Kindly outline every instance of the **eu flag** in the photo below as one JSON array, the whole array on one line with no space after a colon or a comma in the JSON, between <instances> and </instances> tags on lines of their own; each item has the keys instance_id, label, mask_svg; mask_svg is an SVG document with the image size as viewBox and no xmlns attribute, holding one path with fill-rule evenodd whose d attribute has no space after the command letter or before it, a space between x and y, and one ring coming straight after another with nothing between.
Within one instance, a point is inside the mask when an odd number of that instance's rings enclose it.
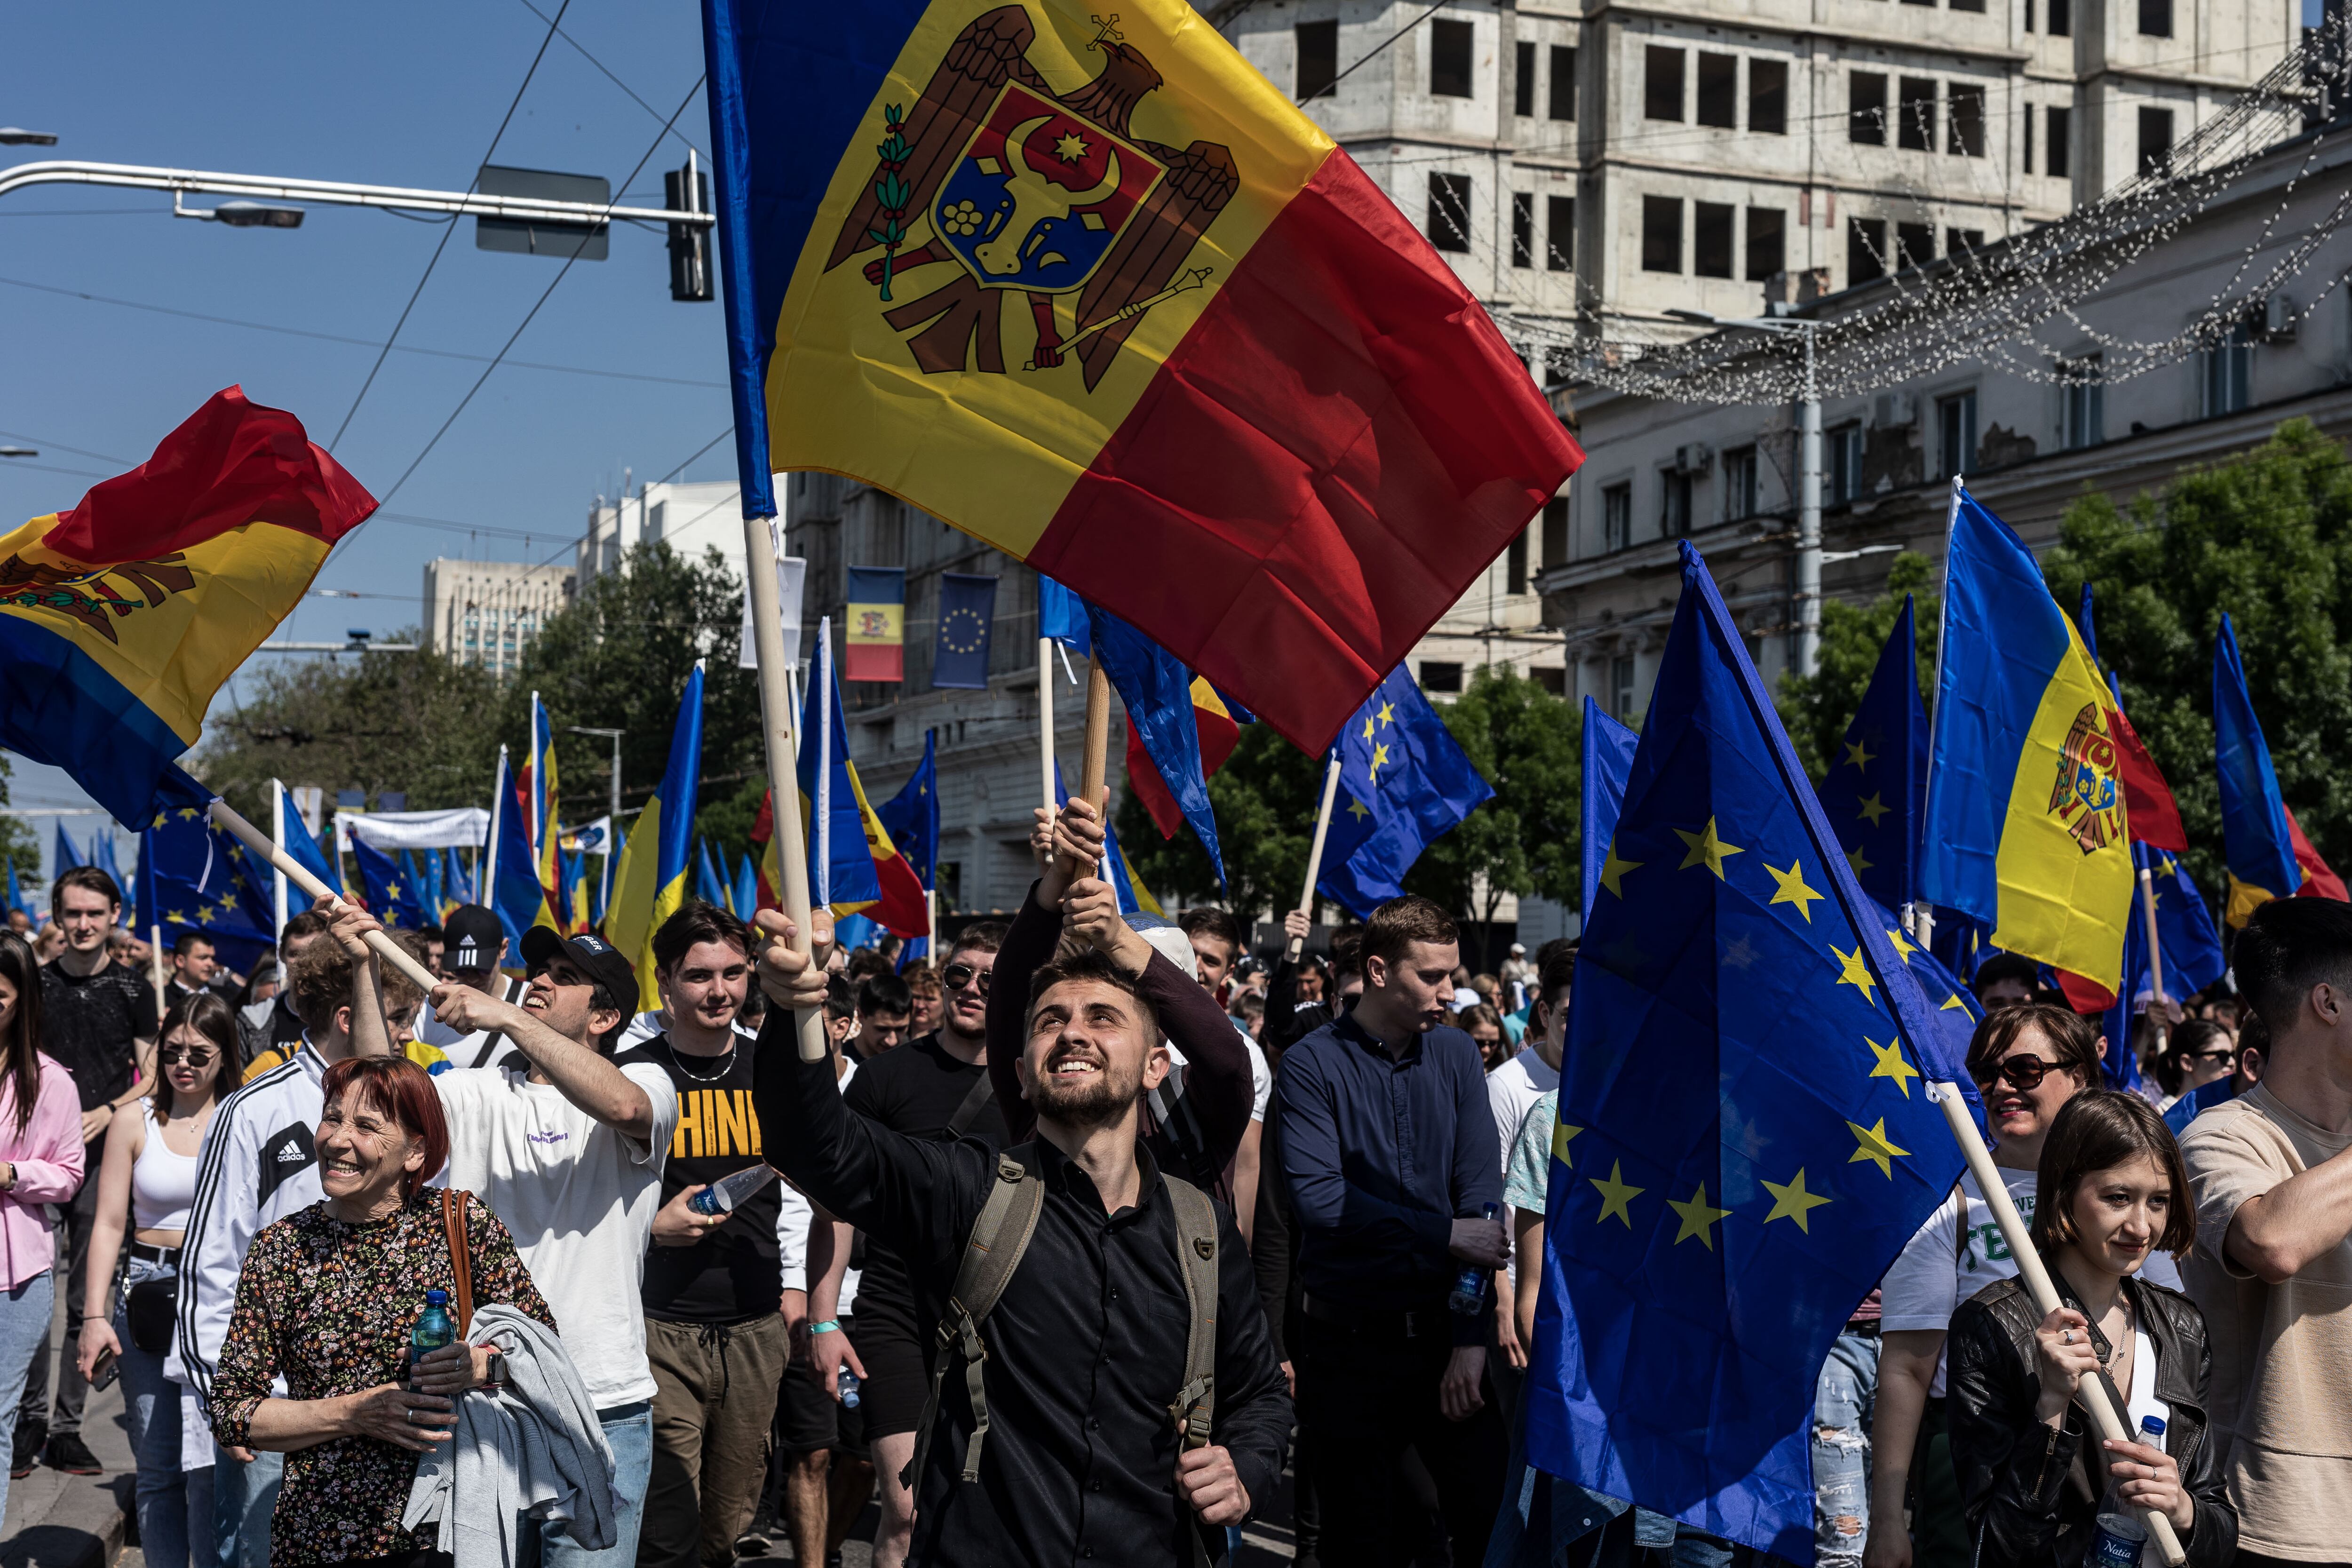
<instances>
[{"instance_id":1,"label":"eu flag","mask_svg":"<svg viewBox=\"0 0 2352 1568\"><path fill-rule=\"evenodd\" d=\"M1039 611L1039 637L1052 640L1082 656L1091 653L1092 643L1086 602L1076 593L1042 573L1038 574Z\"/></svg>"},{"instance_id":2,"label":"eu flag","mask_svg":"<svg viewBox=\"0 0 2352 1568\"><path fill-rule=\"evenodd\" d=\"M1342 729L1336 745L1342 769L1317 888L1360 919L1402 892L1401 880L1426 847L1463 820L1495 792L1477 772L1403 665L1391 671Z\"/></svg>"},{"instance_id":3,"label":"eu flag","mask_svg":"<svg viewBox=\"0 0 2352 1568\"><path fill-rule=\"evenodd\" d=\"M1589 918L1601 878L1607 868L1611 842L1638 742L1637 733L1607 714L1592 698L1586 697L1583 720L1580 815L1582 878L1580 908Z\"/></svg>"},{"instance_id":4,"label":"eu flag","mask_svg":"<svg viewBox=\"0 0 2352 1568\"><path fill-rule=\"evenodd\" d=\"M204 805L210 794L174 767L167 768L158 788L158 812L141 835L140 868L132 895L136 929L143 934L161 925L167 943L183 931L198 931L212 941L220 957L235 970L246 972L273 942L274 915L269 901L242 875L234 838L212 825Z\"/></svg>"},{"instance_id":5,"label":"eu flag","mask_svg":"<svg viewBox=\"0 0 2352 1568\"><path fill-rule=\"evenodd\" d=\"M88 863L86 858L68 835L62 820L56 825L55 841L50 875L52 880L65 870L80 867Z\"/></svg>"},{"instance_id":6,"label":"eu flag","mask_svg":"<svg viewBox=\"0 0 2352 1568\"><path fill-rule=\"evenodd\" d=\"M351 843L369 909L388 929L419 929L431 922L425 909L420 886L397 858L366 843L364 839L353 834Z\"/></svg>"},{"instance_id":7,"label":"eu flag","mask_svg":"<svg viewBox=\"0 0 2352 1568\"><path fill-rule=\"evenodd\" d=\"M1848 1316L1958 1175L1964 1163L1927 1085L1962 1076L1933 1008L1853 878L1699 553L1682 544L1683 588L1613 837L1612 876L1587 916L1554 1144L1541 1298L1526 1405L1528 1457L1544 1470L1799 1563L1811 1561L1814 1510L1809 1441L1817 1371Z\"/></svg>"},{"instance_id":8,"label":"eu flag","mask_svg":"<svg viewBox=\"0 0 2352 1568\"><path fill-rule=\"evenodd\" d=\"M338 855L331 860L312 835L290 798L287 798L281 816L281 847L293 859L331 889L341 891L345 885ZM290 909L297 913L311 901L298 886L289 890Z\"/></svg>"},{"instance_id":9,"label":"eu flag","mask_svg":"<svg viewBox=\"0 0 2352 1568\"><path fill-rule=\"evenodd\" d=\"M522 933L539 924L553 925L530 834L527 797L511 771L507 749L501 745L494 782L494 800L489 829L494 840L484 851L494 866L486 902L499 919L507 939L509 962L519 965Z\"/></svg>"},{"instance_id":10,"label":"eu flag","mask_svg":"<svg viewBox=\"0 0 2352 1568\"><path fill-rule=\"evenodd\" d=\"M932 683L935 688L985 689L988 684L997 576L943 572L939 584L939 612L933 663Z\"/></svg>"},{"instance_id":11,"label":"eu flag","mask_svg":"<svg viewBox=\"0 0 2352 1568\"><path fill-rule=\"evenodd\" d=\"M709 839L698 838L696 899L722 910L731 910L731 897L727 882L722 879L712 858Z\"/></svg>"},{"instance_id":12,"label":"eu flag","mask_svg":"<svg viewBox=\"0 0 2352 1568\"><path fill-rule=\"evenodd\" d=\"M877 815L890 840L927 889L935 887L936 860L940 834L934 733L927 731L924 759L898 794L878 808Z\"/></svg>"},{"instance_id":13,"label":"eu flag","mask_svg":"<svg viewBox=\"0 0 2352 1568\"><path fill-rule=\"evenodd\" d=\"M6 912L24 912L30 918L33 912L21 889L12 855L6 860Z\"/></svg>"},{"instance_id":14,"label":"eu flag","mask_svg":"<svg viewBox=\"0 0 2352 1568\"><path fill-rule=\"evenodd\" d=\"M2283 798L2263 734L2253 709L2231 617L2223 613L2215 647L2213 705L2217 767L2229 881L2226 919L2232 927L2242 927L2261 902L2296 892L2303 879Z\"/></svg>"},{"instance_id":15,"label":"eu flag","mask_svg":"<svg viewBox=\"0 0 2352 1568\"><path fill-rule=\"evenodd\" d=\"M1131 730L1138 735L1168 791L1206 851L1220 885L1225 881L1217 829L1208 791L1192 693L1194 674L1177 658L1111 613L1088 605L1093 651L1120 697Z\"/></svg>"},{"instance_id":16,"label":"eu flag","mask_svg":"<svg viewBox=\"0 0 2352 1568\"><path fill-rule=\"evenodd\" d=\"M2210 909L2188 872L2174 855L2148 845L2134 844L2134 853L2155 900L2158 946L2166 996L2176 1003L2202 990L2222 977L2228 965ZM2126 930L2123 963L2123 984L2103 1024L2110 1049L2103 1062L2113 1087L2127 1087L2137 1072L2122 1070L2133 1058L2128 1045L2132 1011L2140 994L2152 990L2155 975L2149 954L2145 910L2136 899L2133 920Z\"/></svg>"},{"instance_id":17,"label":"eu flag","mask_svg":"<svg viewBox=\"0 0 2352 1568\"><path fill-rule=\"evenodd\" d=\"M1907 595L1841 747L1820 788L1819 798L1863 890L1883 904L1898 910L1917 900L1919 836L1925 815L1929 747L1928 721L1918 689L1914 604Z\"/></svg>"}]
</instances>

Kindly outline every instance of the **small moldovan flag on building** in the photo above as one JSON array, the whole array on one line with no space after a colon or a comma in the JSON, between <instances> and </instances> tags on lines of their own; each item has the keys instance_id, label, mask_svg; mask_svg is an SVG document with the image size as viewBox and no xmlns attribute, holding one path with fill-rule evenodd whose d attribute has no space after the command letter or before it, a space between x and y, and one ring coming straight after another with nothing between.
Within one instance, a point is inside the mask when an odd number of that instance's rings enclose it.
<instances>
[{"instance_id":1,"label":"small moldovan flag on building","mask_svg":"<svg viewBox=\"0 0 2352 1568\"><path fill-rule=\"evenodd\" d=\"M897 682L904 679L903 626L906 572L898 568L851 567L847 571L844 658L840 678L851 680Z\"/></svg>"}]
</instances>

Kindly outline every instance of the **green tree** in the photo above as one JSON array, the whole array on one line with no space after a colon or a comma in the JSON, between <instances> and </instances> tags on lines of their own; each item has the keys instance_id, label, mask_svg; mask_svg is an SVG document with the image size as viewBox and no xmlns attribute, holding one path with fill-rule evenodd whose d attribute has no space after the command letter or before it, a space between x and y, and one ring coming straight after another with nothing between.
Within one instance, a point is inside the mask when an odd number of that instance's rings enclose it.
<instances>
[{"instance_id":1,"label":"green tree","mask_svg":"<svg viewBox=\"0 0 2352 1568\"><path fill-rule=\"evenodd\" d=\"M1918 666L1923 700L1932 692L1940 605L1934 565L1923 555L1906 551L1894 558L1885 591L1866 606L1833 599L1824 600L1817 675L1807 677L1789 672L1780 680L1776 704L1801 763L1817 784L1838 754L1838 745L1854 717L1907 593L1914 597Z\"/></svg>"},{"instance_id":2,"label":"green tree","mask_svg":"<svg viewBox=\"0 0 2352 1568\"><path fill-rule=\"evenodd\" d=\"M1424 850L1404 880L1407 890L1430 898L1463 919L1491 928L1503 897L1538 895L1575 909L1580 901L1580 716L1579 710L1507 665L1479 667L1461 698L1439 710L1458 744L1496 794Z\"/></svg>"},{"instance_id":3,"label":"green tree","mask_svg":"<svg viewBox=\"0 0 2352 1568\"><path fill-rule=\"evenodd\" d=\"M2190 840L2189 870L2216 900L2225 885L2211 718L2212 657L2221 613L2231 613L2252 694L2285 800L2316 848L2339 868L2352 857L2352 784L2340 765L2345 736L2352 731L2352 467L2340 445L2301 419L2284 422L2263 445L2181 474L2166 487L2121 505L2104 494L2085 493L2064 514L2058 544L2042 560L2045 581L2061 604L2074 606L2084 581L2095 584L2097 650L2119 679L2126 712L2173 789Z\"/></svg>"},{"instance_id":4,"label":"green tree","mask_svg":"<svg viewBox=\"0 0 2352 1568\"><path fill-rule=\"evenodd\" d=\"M0 815L0 856L14 861L20 884L28 893L38 881L43 861L37 834L25 818ZM8 755L0 752L0 807L10 803L9 783L13 771ZM0 895L5 895L5 882L0 882Z\"/></svg>"}]
</instances>

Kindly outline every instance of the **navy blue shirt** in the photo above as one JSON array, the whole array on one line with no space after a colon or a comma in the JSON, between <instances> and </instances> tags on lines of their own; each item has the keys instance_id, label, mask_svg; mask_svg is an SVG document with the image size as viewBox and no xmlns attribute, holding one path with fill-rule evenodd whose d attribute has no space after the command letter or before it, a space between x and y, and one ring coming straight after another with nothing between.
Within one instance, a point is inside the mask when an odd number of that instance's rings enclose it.
<instances>
[{"instance_id":1,"label":"navy blue shirt","mask_svg":"<svg viewBox=\"0 0 2352 1568\"><path fill-rule=\"evenodd\" d=\"M1501 1204L1501 1158L1478 1049L1466 1032L1441 1026L1419 1037L1399 1059L1361 1026L1352 1012L1306 1035L1286 1052L1281 1064L1277 1130L1298 1240L1298 1270L1307 1295L1338 1305L1377 1311L1440 1309L1461 1266L1448 1252L1453 1220L1481 1215L1484 1204Z\"/></svg>"}]
</instances>

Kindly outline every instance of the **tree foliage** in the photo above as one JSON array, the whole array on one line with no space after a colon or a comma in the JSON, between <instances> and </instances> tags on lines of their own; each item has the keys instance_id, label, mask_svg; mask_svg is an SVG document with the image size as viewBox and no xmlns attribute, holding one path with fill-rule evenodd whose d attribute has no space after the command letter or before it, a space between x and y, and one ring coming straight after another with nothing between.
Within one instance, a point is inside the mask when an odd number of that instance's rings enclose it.
<instances>
[{"instance_id":1,"label":"tree foliage","mask_svg":"<svg viewBox=\"0 0 2352 1568\"><path fill-rule=\"evenodd\" d=\"M2265 444L2179 476L2162 489L2119 505L2106 495L2087 492L2067 510L2057 545L2042 560L2044 578L2062 605L2075 605L2084 581L2095 584L2097 651L2120 679L2126 711L2172 787L2190 838L2189 870L2211 895L2224 885L2211 715L2212 658L2221 613L2231 615L2252 694L2285 800L2321 854L2340 868L2352 858L2352 784L2340 765L2352 721L2352 465L2338 444L2301 419L2284 422Z\"/></svg>"},{"instance_id":2,"label":"tree foliage","mask_svg":"<svg viewBox=\"0 0 2352 1568\"><path fill-rule=\"evenodd\" d=\"M1832 599L1823 602L1818 673L1809 678L1790 672L1781 679L1776 704L1801 764L1816 783L1824 777L1848 726L1853 721L1906 595L1913 596L1919 676L1923 702L1932 694L1940 608L1934 565L1926 556L1906 551L1895 556L1883 594L1864 606Z\"/></svg>"},{"instance_id":3,"label":"tree foliage","mask_svg":"<svg viewBox=\"0 0 2352 1568\"><path fill-rule=\"evenodd\" d=\"M0 815L0 856L13 859L20 882L28 889L37 880L43 859L37 832L25 818ZM9 805L9 782L13 772L7 754L0 753L0 807ZM5 881L0 881L0 894L5 894Z\"/></svg>"}]
</instances>

